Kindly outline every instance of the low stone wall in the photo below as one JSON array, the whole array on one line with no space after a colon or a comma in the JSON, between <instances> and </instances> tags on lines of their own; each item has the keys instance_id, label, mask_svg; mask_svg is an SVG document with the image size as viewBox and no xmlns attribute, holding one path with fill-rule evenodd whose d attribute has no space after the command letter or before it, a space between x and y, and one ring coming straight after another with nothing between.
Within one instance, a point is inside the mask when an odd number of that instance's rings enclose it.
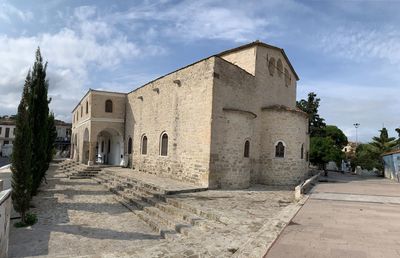
<instances>
[{"instance_id":1,"label":"low stone wall","mask_svg":"<svg viewBox=\"0 0 400 258\"><path fill-rule=\"evenodd\" d=\"M9 189L0 192L0 257L5 258L9 257L8 256L8 247L9 235L10 221L11 205L12 207L11 198L11 190Z\"/></svg>"},{"instance_id":2,"label":"low stone wall","mask_svg":"<svg viewBox=\"0 0 400 258\"><path fill-rule=\"evenodd\" d=\"M319 172L299 185L295 187L295 198L298 202L303 196L303 195L311 190L313 186L317 184L321 172Z\"/></svg>"}]
</instances>

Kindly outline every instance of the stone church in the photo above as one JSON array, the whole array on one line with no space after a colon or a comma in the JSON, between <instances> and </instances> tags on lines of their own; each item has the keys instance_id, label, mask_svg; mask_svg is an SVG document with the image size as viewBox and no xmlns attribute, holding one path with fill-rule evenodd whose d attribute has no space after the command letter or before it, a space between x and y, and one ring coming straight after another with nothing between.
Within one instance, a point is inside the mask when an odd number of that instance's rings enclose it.
<instances>
[{"instance_id":1,"label":"stone church","mask_svg":"<svg viewBox=\"0 0 400 258\"><path fill-rule=\"evenodd\" d=\"M203 59L160 77L128 93L107 92L90 89L72 111L72 147L71 158L85 164L102 164L127 166L132 169L132 173L140 172L163 176L211 188L248 188L251 184L292 185L297 183L307 175L309 142L307 114L296 108L296 83L299 79L283 49L257 41Z\"/></svg>"}]
</instances>

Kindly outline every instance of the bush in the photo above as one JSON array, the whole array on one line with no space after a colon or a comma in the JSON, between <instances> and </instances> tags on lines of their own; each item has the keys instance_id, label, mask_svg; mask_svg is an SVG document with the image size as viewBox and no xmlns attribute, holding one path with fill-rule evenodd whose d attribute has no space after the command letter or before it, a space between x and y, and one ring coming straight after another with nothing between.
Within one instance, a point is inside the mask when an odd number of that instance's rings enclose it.
<instances>
[{"instance_id":1,"label":"bush","mask_svg":"<svg viewBox=\"0 0 400 258\"><path fill-rule=\"evenodd\" d=\"M33 225L38 221L37 216L36 214L32 213L27 213L25 218L25 222L20 221L15 223L14 226L18 228L25 227Z\"/></svg>"}]
</instances>

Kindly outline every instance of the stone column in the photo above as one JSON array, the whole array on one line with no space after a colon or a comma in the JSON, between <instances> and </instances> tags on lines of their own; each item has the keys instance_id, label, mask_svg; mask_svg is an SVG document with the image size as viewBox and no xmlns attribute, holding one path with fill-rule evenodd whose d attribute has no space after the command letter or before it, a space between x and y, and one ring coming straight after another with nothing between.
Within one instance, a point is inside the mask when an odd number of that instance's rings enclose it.
<instances>
[{"instance_id":1,"label":"stone column","mask_svg":"<svg viewBox=\"0 0 400 258\"><path fill-rule=\"evenodd\" d=\"M92 142L94 141L88 143L89 147L88 145L89 151L89 156L88 165L94 165L94 164L96 160L96 154L97 156L96 149L96 142Z\"/></svg>"}]
</instances>

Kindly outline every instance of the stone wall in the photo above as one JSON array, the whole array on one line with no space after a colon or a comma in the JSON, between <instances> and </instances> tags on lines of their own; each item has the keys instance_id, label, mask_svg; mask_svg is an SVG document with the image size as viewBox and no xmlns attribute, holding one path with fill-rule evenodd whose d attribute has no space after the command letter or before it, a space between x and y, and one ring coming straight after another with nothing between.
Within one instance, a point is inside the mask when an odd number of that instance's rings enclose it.
<instances>
[{"instance_id":1,"label":"stone wall","mask_svg":"<svg viewBox=\"0 0 400 258\"><path fill-rule=\"evenodd\" d=\"M219 76L214 78L213 103L212 136L210 173L210 187L235 188L245 188L254 183L293 185L303 178L307 173L308 162L304 159L308 149L307 118L295 109L296 101L296 77L282 53L279 49L255 46L245 50L221 55L225 62L217 58L214 72ZM275 159L275 147L272 139L279 138L287 140L288 150L287 156L283 159ZM276 112L272 115L263 109L273 106L284 106L285 112ZM243 155L245 140L250 140L250 157L246 159ZM300 149L299 142L303 143L303 159L300 158ZM272 57L276 61L269 68L269 61ZM278 72L277 60L281 61L282 65ZM294 149L299 148L296 155ZM286 113L286 108L292 111Z\"/></svg>"},{"instance_id":2,"label":"stone wall","mask_svg":"<svg viewBox=\"0 0 400 258\"><path fill-rule=\"evenodd\" d=\"M0 192L0 257L4 257L4 258L8 257L8 246L9 238L10 220L11 208L12 204L11 199L11 190L9 189Z\"/></svg>"},{"instance_id":3,"label":"stone wall","mask_svg":"<svg viewBox=\"0 0 400 258\"><path fill-rule=\"evenodd\" d=\"M118 93L89 90L88 94L83 98L73 112L72 133L72 155L73 159L85 164L95 161L97 138L99 133L104 130L110 132L111 135L117 135L121 137L119 141L121 148L121 154L123 154L124 143L123 140L125 116L126 94ZM105 103L108 99L112 101L112 112L105 112ZM88 104L88 113L86 113L86 101Z\"/></svg>"},{"instance_id":4,"label":"stone wall","mask_svg":"<svg viewBox=\"0 0 400 258\"><path fill-rule=\"evenodd\" d=\"M262 132L261 137L261 141L262 149L260 153L260 167L259 182L267 184L278 185L293 185L304 179L308 173L306 157L309 149L309 138L307 133L308 123L306 115L298 111L284 109L271 107L263 110L261 118L264 122L265 128ZM275 157L275 146L281 140L285 146L284 158ZM301 158L301 148L303 144L303 158Z\"/></svg>"},{"instance_id":5,"label":"stone wall","mask_svg":"<svg viewBox=\"0 0 400 258\"><path fill-rule=\"evenodd\" d=\"M257 154L256 148L253 148L256 142L254 131L255 113L257 111L252 103L255 92L254 76L242 69L218 57L215 64L215 72L218 76L214 77L213 102L212 132L210 175L210 188L247 188L250 184L250 174L253 168L253 160ZM250 158L244 158L244 145L246 140L250 140Z\"/></svg>"},{"instance_id":6,"label":"stone wall","mask_svg":"<svg viewBox=\"0 0 400 258\"><path fill-rule=\"evenodd\" d=\"M215 58L211 57L158 79L128 94L128 103L126 113L125 135L127 140L131 136L133 140L133 148L132 161L135 170L158 175L162 175L206 186L208 185L210 146L213 68ZM162 133L166 133L168 137L168 156L160 156L160 145ZM141 154L141 141L144 135L147 137L147 154Z\"/></svg>"}]
</instances>

